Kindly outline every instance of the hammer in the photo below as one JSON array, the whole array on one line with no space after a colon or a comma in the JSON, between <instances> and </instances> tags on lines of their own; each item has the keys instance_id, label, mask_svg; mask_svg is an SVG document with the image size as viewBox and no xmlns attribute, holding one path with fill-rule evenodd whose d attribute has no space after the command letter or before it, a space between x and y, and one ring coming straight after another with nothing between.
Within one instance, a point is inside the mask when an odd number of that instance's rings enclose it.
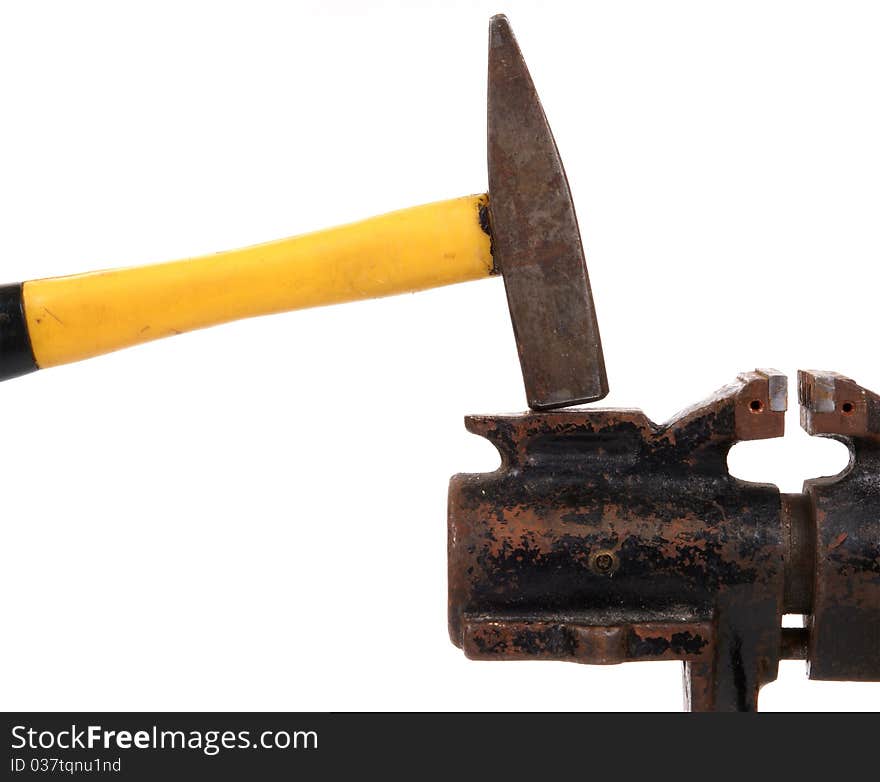
<instances>
[{"instance_id":1,"label":"hammer","mask_svg":"<svg viewBox=\"0 0 880 782\"><path fill-rule=\"evenodd\" d=\"M579 230L562 161L525 63L506 17L498 15L490 21L488 84L488 193L419 206L327 230L222 253L147 266L115 269L0 286L0 380L87 358L164 337L243 318L414 291L502 274L529 406L541 411L602 399L608 391L603 355Z\"/></svg>"}]
</instances>

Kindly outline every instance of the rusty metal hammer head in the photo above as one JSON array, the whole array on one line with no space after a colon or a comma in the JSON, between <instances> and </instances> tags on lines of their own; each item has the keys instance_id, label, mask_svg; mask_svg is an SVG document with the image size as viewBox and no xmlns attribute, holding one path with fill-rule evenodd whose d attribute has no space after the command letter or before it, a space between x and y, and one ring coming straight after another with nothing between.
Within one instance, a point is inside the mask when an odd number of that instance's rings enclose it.
<instances>
[{"instance_id":1,"label":"rusty metal hammer head","mask_svg":"<svg viewBox=\"0 0 880 782\"><path fill-rule=\"evenodd\" d=\"M488 142L489 204L494 260L503 275L529 405L532 409L545 410L598 400L608 395L608 386L600 338L577 220L563 164L532 81L506 16L498 15L490 22L488 97Z\"/></svg>"}]
</instances>

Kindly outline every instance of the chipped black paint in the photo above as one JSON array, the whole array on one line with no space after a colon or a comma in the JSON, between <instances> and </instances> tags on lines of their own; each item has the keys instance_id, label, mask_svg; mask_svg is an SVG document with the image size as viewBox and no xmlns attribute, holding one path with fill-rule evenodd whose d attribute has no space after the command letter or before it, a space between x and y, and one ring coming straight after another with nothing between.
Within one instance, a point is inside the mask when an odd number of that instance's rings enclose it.
<instances>
[{"instance_id":1,"label":"chipped black paint","mask_svg":"<svg viewBox=\"0 0 880 782\"><path fill-rule=\"evenodd\" d=\"M806 481L804 488L812 509L812 521L816 536L816 577L821 586L816 591L809 623L808 657L810 679L880 681L880 478L880 446L872 430L873 423L869 414L866 418L865 430L852 437L843 438L853 456L850 466L838 477ZM875 396L869 392L868 402L876 401ZM844 396L857 398L850 390Z\"/></svg>"},{"instance_id":2,"label":"chipped black paint","mask_svg":"<svg viewBox=\"0 0 880 782\"><path fill-rule=\"evenodd\" d=\"M774 678L779 658L783 584L783 549L780 494L775 486L742 482L729 475L725 457L739 436L737 410L768 389L766 376L751 375L665 426L657 426L637 411L578 411L466 419L468 429L489 439L502 455L502 467L492 474L455 476L450 489L450 635L459 646L466 642L478 657L614 662L624 659L714 659L714 664L696 669L699 708L726 709L754 708L759 687ZM491 620L492 632L476 640L473 617ZM758 421L772 437L780 431L771 412ZM613 558L614 569L604 571L594 565L602 552ZM749 438L763 436L749 417ZM628 636L616 637L623 627L634 628ZM580 631L581 646L572 647Z\"/></svg>"},{"instance_id":3,"label":"chipped black paint","mask_svg":"<svg viewBox=\"0 0 880 782\"><path fill-rule=\"evenodd\" d=\"M576 640L562 625L536 630L529 630L517 632L514 636L514 647L521 653L536 656L544 655L563 659L574 655L576 651Z\"/></svg>"},{"instance_id":4,"label":"chipped black paint","mask_svg":"<svg viewBox=\"0 0 880 782\"><path fill-rule=\"evenodd\" d=\"M630 633L629 644L629 653L631 657L637 658L658 657L670 651L679 656L697 655L709 644L709 640L699 635L695 635L688 631L673 633L670 640L664 637L642 637L634 633Z\"/></svg>"}]
</instances>

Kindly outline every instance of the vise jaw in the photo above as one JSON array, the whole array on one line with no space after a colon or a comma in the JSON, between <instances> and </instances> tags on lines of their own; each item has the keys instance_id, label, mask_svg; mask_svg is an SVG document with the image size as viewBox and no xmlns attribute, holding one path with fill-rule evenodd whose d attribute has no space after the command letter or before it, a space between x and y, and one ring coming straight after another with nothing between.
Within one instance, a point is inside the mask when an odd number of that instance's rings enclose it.
<instances>
[{"instance_id":1,"label":"vise jaw","mask_svg":"<svg viewBox=\"0 0 880 782\"><path fill-rule=\"evenodd\" d=\"M449 492L449 627L452 640L469 658L485 660L558 660L597 664L652 660L681 660L684 664L686 706L697 711L756 710L759 687L775 679L780 658L807 659L811 679L880 680L880 398L839 374L799 372L802 423L809 433L841 439L853 454L848 468L838 476L806 481L803 494L782 494L775 485L746 482L729 475L726 456L735 442L783 436L787 377L770 369L741 374L735 382L661 426L653 423L638 409L586 409L504 416L469 416L466 427L491 441L501 453L501 466L494 473L454 475ZM782 628L782 615L805 614L805 628Z\"/></svg>"}]
</instances>

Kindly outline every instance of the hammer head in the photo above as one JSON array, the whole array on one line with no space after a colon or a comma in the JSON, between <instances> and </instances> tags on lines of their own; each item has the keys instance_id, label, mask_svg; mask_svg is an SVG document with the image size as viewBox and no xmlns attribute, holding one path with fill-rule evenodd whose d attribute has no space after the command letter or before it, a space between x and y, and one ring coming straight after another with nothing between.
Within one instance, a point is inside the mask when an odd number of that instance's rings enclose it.
<instances>
[{"instance_id":1,"label":"hammer head","mask_svg":"<svg viewBox=\"0 0 880 782\"><path fill-rule=\"evenodd\" d=\"M493 16L490 27L488 97L488 141L489 209L493 241L493 259L503 275L529 405L532 409L545 410L598 400L608 395L608 386L600 338L577 220L565 172L547 119L506 16Z\"/></svg>"}]
</instances>

